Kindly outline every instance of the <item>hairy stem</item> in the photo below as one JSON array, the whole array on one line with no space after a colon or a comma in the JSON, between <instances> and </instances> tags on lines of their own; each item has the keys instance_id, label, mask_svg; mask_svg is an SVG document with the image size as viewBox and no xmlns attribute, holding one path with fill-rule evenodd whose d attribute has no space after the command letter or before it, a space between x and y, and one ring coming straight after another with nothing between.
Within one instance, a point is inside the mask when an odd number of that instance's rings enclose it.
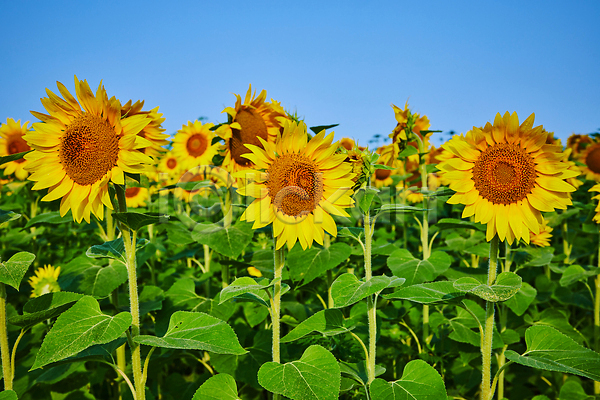
<instances>
[{"instance_id":1,"label":"hairy stem","mask_svg":"<svg viewBox=\"0 0 600 400\"><path fill-rule=\"evenodd\" d=\"M6 289L4 283L0 283L0 348L2 364L2 369L4 381L4 390L12 390L13 386L12 371L11 363L10 361L11 357L8 339L7 327L6 304Z\"/></svg>"},{"instance_id":2,"label":"hairy stem","mask_svg":"<svg viewBox=\"0 0 600 400\"><path fill-rule=\"evenodd\" d=\"M376 336L377 332L376 319L376 306L374 296L372 295L367 297L367 309L369 333L369 347L367 364L368 385L375 379L376 344ZM373 231L373 227L370 218L369 210L364 214L364 227L365 239L364 254L365 276L365 280L368 281L372 278L371 253L371 246Z\"/></svg>"},{"instance_id":3,"label":"hairy stem","mask_svg":"<svg viewBox=\"0 0 600 400\"><path fill-rule=\"evenodd\" d=\"M491 387L491 373L492 347L494 320L495 307L493 302L486 301L486 317L481 350L482 354L482 372L481 395L481 400L491 400L493 395ZM490 245L490 253L487 285L491 286L496 279L498 255L499 239L496 234L492 239Z\"/></svg>"}]
</instances>

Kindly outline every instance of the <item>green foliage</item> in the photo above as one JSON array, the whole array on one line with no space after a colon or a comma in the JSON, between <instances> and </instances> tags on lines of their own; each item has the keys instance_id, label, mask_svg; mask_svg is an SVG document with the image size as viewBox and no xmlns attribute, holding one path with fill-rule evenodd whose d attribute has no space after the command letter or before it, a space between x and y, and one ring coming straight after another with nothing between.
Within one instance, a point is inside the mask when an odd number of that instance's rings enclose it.
<instances>
[{"instance_id":1,"label":"green foliage","mask_svg":"<svg viewBox=\"0 0 600 400\"><path fill-rule=\"evenodd\" d=\"M194 395L193 400L239 400L235 379L231 375L225 374L219 374L214 376L213 376L201 385Z\"/></svg>"},{"instance_id":2,"label":"green foliage","mask_svg":"<svg viewBox=\"0 0 600 400\"><path fill-rule=\"evenodd\" d=\"M372 399L393 400L401 398L420 400L439 399L445 399L447 396L443 380L437 371L423 360L413 360L406 365L401 379L393 382L388 382L382 379L376 379L370 384L369 391Z\"/></svg>"},{"instance_id":3,"label":"green foliage","mask_svg":"<svg viewBox=\"0 0 600 400\"><path fill-rule=\"evenodd\" d=\"M251 224L241 221L230 227L225 227L214 224L204 225L199 223L192 232L192 238L199 243L206 245L217 252L225 256L233 259L237 258L252 239L252 233Z\"/></svg>"},{"instance_id":4,"label":"green foliage","mask_svg":"<svg viewBox=\"0 0 600 400\"><path fill-rule=\"evenodd\" d=\"M35 259L35 255L27 252L20 252L13 255L10 259L5 262L0 262L0 283L8 285L18 290L22 280L28 269Z\"/></svg>"}]
</instances>

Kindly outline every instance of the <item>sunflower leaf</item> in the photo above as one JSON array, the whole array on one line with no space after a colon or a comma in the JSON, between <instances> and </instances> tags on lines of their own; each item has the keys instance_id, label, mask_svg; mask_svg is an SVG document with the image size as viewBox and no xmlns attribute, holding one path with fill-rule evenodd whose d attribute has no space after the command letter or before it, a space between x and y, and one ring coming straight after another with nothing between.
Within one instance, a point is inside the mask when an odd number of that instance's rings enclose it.
<instances>
[{"instance_id":1,"label":"sunflower leaf","mask_svg":"<svg viewBox=\"0 0 600 400\"><path fill-rule=\"evenodd\" d=\"M125 250L124 243L122 238L119 238L112 241L106 242L101 245L93 245L86 251L86 255L91 258L112 258L120 261L125 262L124 254ZM150 242L146 239L137 239L136 244L136 250L139 250L145 246Z\"/></svg>"},{"instance_id":2,"label":"sunflower leaf","mask_svg":"<svg viewBox=\"0 0 600 400\"><path fill-rule=\"evenodd\" d=\"M504 272L499 274L494 284L490 286L489 285L480 283L476 278L468 277L460 278L454 282L454 288L462 292L473 294L487 301L494 302L502 302L507 300L514 296L519 290L522 284L522 280L520 276L512 272Z\"/></svg>"},{"instance_id":3,"label":"sunflower leaf","mask_svg":"<svg viewBox=\"0 0 600 400\"><path fill-rule=\"evenodd\" d=\"M390 294L383 295L383 297L390 300L403 299L423 304L437 304L450 302L456 299L463 298L464 294L454 288L453 283L449 281L436 281L438 282L433 282L414 285L402 288Z\"/></svg>"},{"instance_id":4,"label":"sunflower leaf","mask_svg":"<svg viewBox=\"0 0 600 400\"><path fill-rule=\"evenodd\" d=\"M164 214L152 213L123 212L119 213L113 213L114 218L128 226L132 230L136 231L143 227L152 224L168 222L169 216Z\"/></svg>"},{"instance_id":5,"label":"sunflower leaf","mask_svg":"<svg viewBox=\"0 0 600 400\"><path fill-rule=\"evenodd\" d=\"M252 225L244 221L239 221L234 225L226 227L216 224L199 224L195 226L192 232L192 238L197 242L204 245L208 245L210 248L223 255L230 258L235 259L241 254L252 239L253 235Z\"/></svg>"},{"instance_id":6,"label":"sunflower leaf","mask_svg":"<svg viewBox=\"0 0 600 400\"><path fill-rule=\"evenodd\" d=\"M369 387L369 392L372 399L390 400L395 398L402 399L424 400L435 399L446 399L447 395L443 380L437 371L423 360L414 360L406 364L401 379L393 382L388 382L382 379L378 378L373 381Z\"/></svg>"},{"instance_id":7,"label":"sunflower leaf","mask_svg":"<svg viewBox=\"0 0 600 400\"><path fill-rule=\"evenodd\" d=\"M21 327L28 327L57 316L68 309L85 295L81 294L68 292L50 292L38 297L34 298L26 303L23 310L25 314L12 317L9 320L10 323Z\"/></svg>"},{"instance_id":8,"label":"sunflower leaf","mask_svg":"<svg viewBox=\"0 0 600 400\"><path fill-rule=\"evenodd\" d=\"M260 368L258 374L258 383L270 392L280 394L293 400L333 400L338 399L341 377L339 364L334 356L326 349L317 345L309 346L299 360L283 364L272 362L266 362Z\"/></svg>"},{"instance_id":9,"label":"sunflower leaf","mask_svg":"<svg viewBox=\"0 0 600 400\"><path fill-rule=\"evenodd\" d=\"M325 336L333 336L351 331L346 326L344 317L341 311L337 309L326 309L318 312L303 321L280 340L283 343L291 342L297 340L313 332L318 332Z\"/></svg>"},{"instance_id":10,"label":"sunflower leaf","mask_svg":"<svg viewBox=\"0 0 600 400\"><path fill-rule=\"evenodd\" d=\"M123 312L112 317L104 314L100 309L99 303L93 297L85 296L69 309L60 315L44 339L33 366L33 370L74 355L94 345L107 343L119 337L130 327L132 320L131 313Z\"/></svg>"},{"instance_id":11,"label":"sunflower leaf","mask_svg":"<svg viewBox=\"0 0 600 400\"><path fill-rule=\"evenodd\" d=\"M231 375L224 373L220 373L211 377L202 384L195 393L192 400L239 400L235 379Z\"/></svg>"},{"instance_id":12,"label":"sunflower leaf","mask_svg":"<svg viewBox=\"0 0 600 400\"><path fill-rule=\"evenodd\" d=\"M388 258L388 265L394 275L398 277L406 279L406 286L423 283L428 281L432 281L439 275L445 272L450 266L452 259L447 253L440 251L434 251L427 260L416 259L407 249L400 249L393 252Z\"/></svg>"},{"instance_id":13,"label":"sunflower leaf","mask_svg":"<svg viewBox=\"0 0 600 400\"><path fill-rule=\"evenodd\" d=\"M437 226L439 230L450 229L456 229L461 228L472 229L482 231L486 231L486 226L479 223L476 223L459 219L451 218L443 218L436 222L435 226Z\"/></svg>"},{"instance_id":14,"label":"sunflower leaf","mask_svg":"<svg viewBox=\"0 0 600 400\"><path fill-rule=\"evenodd\" d=\"M0 224L6 222L12 221L17 219L21 217L21 214L13 213L15 212L11 211L0 210Z\"/></svg>"},{"instance_id":15,"label":"sunflower leaf","mask_svg":"<svg viewBox=\"0 0 600 400\"><path fill-rule=\"evenodd\" d=\"M30 219L27 223L24 228L26 229L32 226L42 224L44 223L49 224L60 224L70 222L74 220L70 212L63 217L60 216L60 212L56 211L51 212L47 212L36 216Z\"/></svg>"},{"instance_id":16,"label":"sunflower leaf","mask_svg":"<svg viewBox=\"0 0 600 400\"><path fill-rule=\"evenodd\" d=\"M16 392L12 390L5 390L1 392L0 393L0 400L18 400L18 397Z\"/></svg>"},{"instance_id":17,"label":"sunflower leaf","mask_svg":"<svg viewBox=\"0 0 600 400\"><path fill-rule=\"evenodd\" d=\"M379 190L369 187L361 188L355 193L356 204L357 203L361 209L365 214L369 211L372 202L374 198Z\"/></svg>"},{"instance_id":18,"label":"sunflower leaf","mask_svg":"<svg viewBox=\"0 0 600 400\"><path fill-rule=\"evenodd\" d=\"M0 282L13 287L18 291L22 280L29 267L35 258L34 254L26 252L20 252L15 254L8 260L0 263Z\"/></svg>"},{"instance_id":19,"label":"sunflower leaf","mask_svg":"<svg viewBox=\"0 0 600 400\"><path fill-rule=\"evenodd\" d=\"M312 131L316 134L319 134L321 131L333 128L339 125L340 124L332 124L330 125L322 125L310 127L311 131Z\"/></svg>"},{"instance_id":20,"label":"sunflower leaf","mask_svg":"<svg viewBox=\"0 0 600 400\"><path fill-rule=\"evenodd\" d=\"M507 358L512 361L519 364L539 369L574 374L598 381L600 380L600 354L597 353L578 344L570 338L553 328L548 326L536 325L527 329L525 333L525 339L527 346L527 351L521 355L509 349L505 353Z\"/></svg>"},{"instance_id":21,"label":"sunflower leaf","mask_svg":"<svg viewBox=\"0 0 600 400\"><path fill-rule=\"evenodd\" d=\"M145 344L150 346L175 349L204 350L220 354L233 354L240 355L248 352L242 348L234 331L227 323L213 316L200 312L177 311L171 315L168 329L164 336L160 337L149 335L138 335L133 339L136 343Z\"/></svg>"},{"instance_id":22,"label":"sunflower leaf","mask_svg":"<svg viewBox=\"0 0 600 400\"><path fill-rule=\"evenodd\" d=\"M349 258L352 253L352 249L348 244L341 242L333 242L329 248L313 246L312 248L303 251L299 246L295 246L287 255L287 267L289 271L291 279L295 282L301 282L300 285L305 285L330 270L336 267Z\"/></svg>"},{"instance_id":23,"label":"sunflower leaf","mask_svg":"<svg viewBox=\"0 0 600 400\"><path fill-rule=\"evenodd\" d=\"M400 158L405 158L414 155L418 154L418 149L413 146L408 146L398 154L399 159Z\"/></svg>"},{"instance_id":24,"label":"sunflower leaf","mask_svg":"<svg viewBox=\"0 0 600 400\"><path fill-rule=\"evenodd\" d=\"M263 290L273 285L275 282L269 282L269 280L264 278L257 281L250 277L240 277L235 280L228 286L222 289L220 296L220 300L219 304L221 304L228 300L235 298L239 298L255 302L266 307L270 307L268 296Z\"/></svg>"},{"instance_id":25,"label":"sunflower leaf","mask_svg":"<svg viewBox=\"0 0 600 400\"><path fill-rule=\"evenodd\" d=\"M28 151L12 154L5 156L1 156L0 159L0 165L13 161L19 160L23 158L23 156L34 150L28 150Z\"/></svg>"},{"instance_id":26,"label":"sunflower leaf","mask_svg":"<svg viewBox=\"0 0 600 400\"><path fill-rule=\"evenodd\" d=\"M388 287L393 283L394 286L399 286L406 280L402 278L384 276L376 276L367 281L357 279L355 275L351 273L344 273L335 280L331 286L331 294L334 303L334 307L339 308L348 306L354 304L363 299L369 296L380 292Z\"/></svg>"}]
</instances>

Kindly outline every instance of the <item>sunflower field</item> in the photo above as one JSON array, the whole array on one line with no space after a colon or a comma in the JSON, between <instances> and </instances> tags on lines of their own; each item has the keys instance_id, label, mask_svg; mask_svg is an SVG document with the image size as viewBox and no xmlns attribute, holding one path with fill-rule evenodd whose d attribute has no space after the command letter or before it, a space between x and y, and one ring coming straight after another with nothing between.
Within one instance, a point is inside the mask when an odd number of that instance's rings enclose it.
<instances>
[{"instance_id":1,"label":"sunflower field","mask_svg":"<svg viewBox=\"0 0 600 400\"><path fill-rule=\"evenodd\" d=\"M565 144L529 117L502 112L435 147L428 117L392 104L395 127L381 146L370 148L350 138L334 138L333 125L307 127L302 119L252 87L223 110L225 122L188 121L175 135L165 134L160 108L146 108L144 102L111 98L101 84L94 94L88 83L75 77L75 95L58 81L58 93L48 89L33 124L9 119L0 125L0 258L0 347L3 385L0 400L179 400L490 399L581 400L600 398L600 193L600 134L572 135Z\"/></svg>"}]
</instances>

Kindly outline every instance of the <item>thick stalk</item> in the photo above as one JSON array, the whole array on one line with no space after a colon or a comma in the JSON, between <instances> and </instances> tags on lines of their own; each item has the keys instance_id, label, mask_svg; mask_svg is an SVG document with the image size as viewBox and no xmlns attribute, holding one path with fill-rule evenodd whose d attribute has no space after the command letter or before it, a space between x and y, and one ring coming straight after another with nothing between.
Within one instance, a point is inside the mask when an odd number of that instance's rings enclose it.
<instances>
[{"instance_id":1,"label":"thick stalk","mask_svg":"<svg viewBox=\"0 0 600 400\"><path fill-rule=\"evenodd\" d=\"M482 354L482 372L481 395L481 400L491 400L493 396L491 385L491 372L492 346L494 322L494 314L495 310L493 302L486 301L486 317L481 350ZM490 243L490 253L487 285L491 286L494 282L496 278L499 242L499 238L495 234Z\"/></svg>"},{"instance_id":2,"label":"thick stalk","mask_svg":"<svg viewBox=\"0 0 600 400\"><path fill-rule=\"evenodd\" d=\"M137 283L136 260L136 231L131 231L124 223L119 223L119 229L121 230L125 251L126 266L128 274L128 282L130 301L130 311L132 316L131 335L130 343L132 355L132 368L136 393L135 400L145 400L145 387L142 372L141 349L141 345L135 343L132 339L140 334L140 322L139 299ZM125 199L125 187L116 184L115 186L119 208L121 212L127 212L127 207Z\"/></svg>"},{"instance_id":3,"label":"thick stalk","mask_svg":"<svg viewBox=\"0 0 600 400\"><path fill-rule=\"evenodd\" d=\"M424 156L425 151L424 144L419 135L415 135L417 140L419 153L419 165L421 177L421 191L423 195L423 216L421 228L421 233L422 259L424 260L428 259L431 254L431 250L429 246L428 225L429 214L428 211L429 204L428 191L428 178ZM429 305L425 304L423 307L423 343L427 344L429 336Z\"/></svg>"},{"instance_id":4,"label":"thick stalk","mask_svg":"<svg viewBox=\"0 0 600 400\"><path fill-rule=\"evenodd\" d=\"M0 283L0 348L2 365L2 369L4 381L4 390L12 390L13 386L13 377L11 364L10 360L11 356L8 339L6 308L6 289L4 283Z\"/></svg>"},{"instance_id":5,"label":"thick stalk","mask_svg":"<svg viewBox=\"0 0 600 400\"><path fill-rule=\"evenodd\" d=\"M327 303L327 308L333 308L334 304L331 290L331 286L333 282L333 274L331 270L328 270L327 273L328 296ZM326 233L324 235L324 241L323 245L325 249L329 249L331 243L330 242L330 235Z\"/></svg>"},{"instance_id":6,"label":"thick stalk","mask_svg":"<svg viewBox=\"0 0 600 400\"><path fill-rule=\"evenodd\" d=\"M600 352L600 275L597 275L595 279L595 288L594 311L594 348L596 352ZM600 394L600 382L596 381L594 383L594 394ZM599 244L598 255L598 265L600 268L600 246Z\"/></svg>"},{"instance_id":7,"label":"thick stalk","mask_svg":"<svg viewBox=\"0 0 600 400\"><path fill-rule=\"evenodd\" d=\"M499 371L501 368L501 371L498 377L497 387L498 393L498 399L504 398L504 383L505 371L502 367L506 364L505 350L507 349L507 346L504 346L501 351L497 359ZM507 308L505 304L500 304L499 315L499 327L500 333L504 332L507 327ZM503 272L509 272L512 263L511 256L511 247L507 240L505 243L505 250L504 265L502 269Z\"/></svg>"},{"instance_id":8,"label":"thick stalk","mask_svg":"<svg viewBox=\"0 0 600 400\"><path fill-rule=\"evenodd\" d=\"M271 303L272 331L273 335L272 346L272 352L273 362L280 363L280 321L281 299L281 281L284 264L284 249L283 245L280 249L275 249L276 245L276 241L274 238L274 278L279 280L273 285L273 297Z\"/></svg>"},{"instance_id":9,"label":"thick stalk","mask_svg":"<svg viewBox=\"0 0 600 400\"><path fill-rule=\"evenodd\" d=\"M373 295L367 297L367 308L369 332L369 347L367 364L368 385L375 379L376 344L376 336L377 332L376 319L376 306ZM372 233L373 227L370 218L369 210L364 214L364 226L365 240L364 253L365 275L365 279L367 282L372 278L371 253L371 244L373 232Z\"/></svg>"}]
</instances>

